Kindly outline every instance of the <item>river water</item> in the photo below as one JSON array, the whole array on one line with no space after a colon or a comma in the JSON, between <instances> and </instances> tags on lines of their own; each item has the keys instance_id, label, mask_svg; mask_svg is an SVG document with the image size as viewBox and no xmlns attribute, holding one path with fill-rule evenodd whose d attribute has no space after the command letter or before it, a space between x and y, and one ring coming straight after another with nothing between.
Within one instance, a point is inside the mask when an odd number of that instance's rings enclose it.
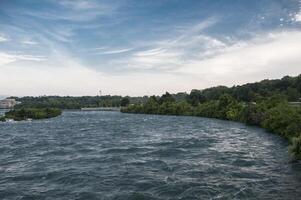
<instances>
[{"instance_id":1,"label":"river water","mask_svg":"<svg viewBox=\"0 0 301 200\"><path fill-rule=\"evenodd\" d=\"M122 200L133 199L191 200L196 199L301 199L301 165L297 163L291 163L287 150L287 142L278 136L265 132L261 129L253 127L248 127L239 123L210 119L190 117L143 115L124 114L116 112L91 112L67 111L61 116L53 119L28 122L0 123L0 199L58 199L62 200L79 199L85 200L102 199L118 199Z\"/></svg>"}]
</instances>

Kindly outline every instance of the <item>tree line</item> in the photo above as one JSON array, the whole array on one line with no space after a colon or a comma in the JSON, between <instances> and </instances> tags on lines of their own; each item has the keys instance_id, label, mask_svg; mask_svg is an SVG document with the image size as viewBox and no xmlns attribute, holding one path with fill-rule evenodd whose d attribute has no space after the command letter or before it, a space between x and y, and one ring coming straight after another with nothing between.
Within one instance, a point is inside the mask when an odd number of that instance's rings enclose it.
<instances>
[{"instance_id":1,"label":"tree line","mask_svg":"<svg viewBox=\"0 0 301 200\"><path fill-rule=\"evenodd\" d=\"M138 98L139 97L132 97L112 96L109 95L105 96L87 96L77 97L67 96L63 97L59 96L46 96L32 97L30 96L18 98L19 97L10 97L22 102L15 107L16 109L25 108L48 108L71 109L80 109L84 107L122 107L127 106L130 102L135 103L142 103L148 100L142 97Z\"/></svg>"}]
</instances>

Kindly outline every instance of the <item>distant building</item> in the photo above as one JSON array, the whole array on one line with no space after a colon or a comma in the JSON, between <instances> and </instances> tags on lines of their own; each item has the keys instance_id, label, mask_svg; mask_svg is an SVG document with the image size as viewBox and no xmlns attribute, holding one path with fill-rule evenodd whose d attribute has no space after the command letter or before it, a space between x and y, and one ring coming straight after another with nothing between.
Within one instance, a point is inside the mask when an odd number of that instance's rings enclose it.
<instances>
[{"instance_id":1,"label":"distant building","mask_svg":"<svg viewBox=\"0 0 301 200\"><path fill-rule=\"evenodd\" d=\"M301 106L301 102L289 102L290 105L295 106Z\"/></svg>"},{"instance_id":2,"label":"distant building","mask_svg":"<svg viewBox=\"0 0 301 200\"><path fill-rule=\"evenodd\" d=\"M5 100L0 100L0 109L8 109L12 108L16 105L22 103L20 102L19 102L14 99L3 99Z\"/></svg>"}]
</instances>

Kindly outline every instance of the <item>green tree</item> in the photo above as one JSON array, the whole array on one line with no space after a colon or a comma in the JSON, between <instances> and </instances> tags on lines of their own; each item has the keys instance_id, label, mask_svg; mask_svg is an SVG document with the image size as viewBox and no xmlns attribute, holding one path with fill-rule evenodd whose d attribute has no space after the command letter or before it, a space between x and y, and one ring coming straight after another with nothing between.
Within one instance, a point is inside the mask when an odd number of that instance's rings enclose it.
<instances>
[{"instance_id":1,"label":"green tree","mask_svg":"<svg viewBox=\"0 0 301 200\"><path fill-rule=\"evenodd\" d=\"M205 98L204 95L203 95L201 90L194 90L196 89L192 90L191 91L187 98L187 102L191 104L193 106L198 106L199 103L201 103L205 102Z\"/></svg>"},{"instance_id":2,"label":"green tree","mask_svg":"<svg viewBox=\"0 0 301 200\"><path fill-rule=\"evenodd\" d=\"M169 93L167 92L161 96L159 100L159 102L160 104L170 102L168 103L174 102L175 102L175 101L174 97Z\"/></svg>"},{"instance_id":3,"label":"green tree","mask_svg":"<svg viewBox=\"0 0 301 200\"><path fill-rule=\"evenodd\" d=\"M130 101L129 97L123 97L121 100L120 105L123 107L125 107L129 105Z\"/></svg>"}]
</instances>

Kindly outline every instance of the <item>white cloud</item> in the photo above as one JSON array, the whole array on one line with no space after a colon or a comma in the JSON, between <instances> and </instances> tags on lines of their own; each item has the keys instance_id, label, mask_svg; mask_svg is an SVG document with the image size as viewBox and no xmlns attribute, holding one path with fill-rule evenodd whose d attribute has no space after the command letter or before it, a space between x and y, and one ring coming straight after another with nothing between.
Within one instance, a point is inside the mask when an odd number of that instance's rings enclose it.
<instances>
[{"instance_id":1,"label":"white cloud","mask_svg":"<svg viewBox=\"0 0 301 200\"><path fill-rule=\"evenodd\" d=\"M15 57L11 55L4 53L0 53L0 66L10 63L16 61Z\"/></svg>"},{"instance_id":2,"label":"white cloud","mask_svg":"<svg viewBox=\"0 0 301 200\"><path fill-rule=\"evenodd\" d=\"M300 12L296 14L295 19L297 22L301 22L301 10Z\"/></svg>"},{"instance_id":3,"label":"white cloud","mask_svg":"<svg viewBox=\"0 0 301 200\"><path fill-rule=\"evenodd\" d=\"M294 19L294 21L299 22L301 22L301 1L299 1L299 12L295 14Z\"/></svg>"},{"instance_id":4,"label":"white cloud","mask_svg":"<svg viewBox=\"0 0 301 200\"><path fill-rule=\"evenodd\" d=\"M21 95L19 96L29 95L97 95L99 90L102 90L104 94L134 95L146 95L159 94L168 91L176 92L176 90L184 90L191 87L195 81L190 79L190 81L185 83L178 81L182 78L173 75L163 74L145 74L137 73L118 75L105 74L88 68L76 62L71 58L66 57L65 59L56 63L56 67L49 65L38 66L40 65L15 64L7 65L0 68L0 93L9 93L9 95Z\"/></svg>"},{"instance_id":5,"label":"white cloud","mask_svg":"<svg viewBox=\"0 0 301 200\"><path fill-rule=\"evenodd\" d=\"M28 39L26 39L20 42L26 45L37 45L38 43L38 42Z\"/></svg>"},{"instance_id":6,"label":"white cloud","mask_svg":"<svg viewBox=\"0 0 301 200\"><path fill-rule=\"evenodd\" d=\"M0 35L0 42L4 42L8 41L8 38L2 35Z\"/></svg>"},{"instance_id":7,"label":"white cloud","mask_svg":"<svg viewBox=\"0 0 301 200\"><path fill-rule=\"evenodd\" d=\"M164 53L163 49L161 52L152 52L154 53L141 52L137 53L132 57L128 60L128 65L130 68L137 69L158 69L163 70L165 69L177 67L178 65L182 63L181 57L181 53L176 51L165 51Z\"/></svg>"},{"instance_id":8,"label":"white cloud","mask_svg":"<svg viewBox=\"0 0 301 200\"><path fill-rule=\"evenodd\" d=\"M296 31L294 32L285 32L269 34L255 38L249 41L239 42L226 48L218 54L210 58L198 60L192 60L187 63L181 68L175 70L175 72L201 76L206 76L216 80L217 79L229 83L230 80L235 80L238 82L242 83L246 81L246 77L250 77L254 80L259 80L262 78L266 78L270 76L280 77L287 74L296 74L301 73L301 62L300 58L301 46L297 41L301 41L301 32Z\"/></svg>"},{"instance_id":9,"label":"white cloud","mask_svg":"<svg viewBox=\"0 0 301 200\"><path fill-rule=\"evenodd\" d=\"M15 54L10 54L2 52L0 52L0 66L1 66L14 62L21 60L26 61L44 61L45 59L44 57L38 56L29 55Z\"/></svg>"},{"instance_id":10,"label":"white cloud","mask_svg":"<svg viewBox=\"0 0 301 200\"><path fill-rule=\"evenodd\" d=\"M138 52L133 54L134 56L141 57L148 56L152 56L164 53L166 50L161 48L155 48L157 49L152 49Z\"/></svg>"},{"instance_id":11,"label":"white cloud","mask_svg":"<svg viewBox=\"0 0 301 200\"><path fill-rule=\"evenodd\" d=\"M41 56L25 55L16 55L14 56L16 60L24 60L31 61L35 61L39 62L40 61L44 61L46 60L45 57Z\"/></svg>"}]
</instances>

